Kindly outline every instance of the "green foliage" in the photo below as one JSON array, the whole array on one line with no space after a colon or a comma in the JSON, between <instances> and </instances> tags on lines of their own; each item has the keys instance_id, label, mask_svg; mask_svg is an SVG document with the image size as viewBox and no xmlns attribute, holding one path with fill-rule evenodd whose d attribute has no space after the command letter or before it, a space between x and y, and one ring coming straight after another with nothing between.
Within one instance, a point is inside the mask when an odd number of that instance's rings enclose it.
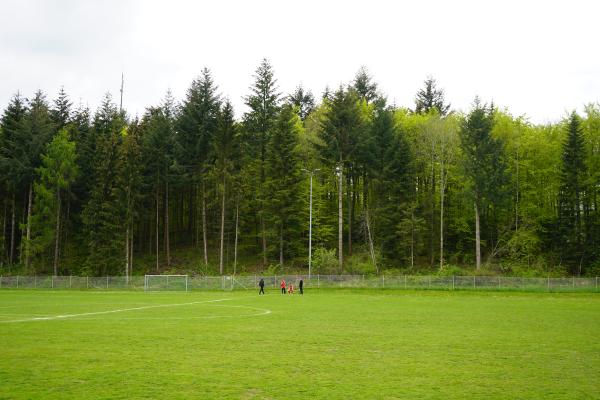
<instances>
[{"instance_id":1,"label":"green foliage","mask_svg":"<svg viewBox=\"0 0 600 400\"><path fill-rule=\"evenodd\" d=\"M61 204L66 202L62 199L68 197L68 190L79 174L79 170L76 161L75 143L69 140L67 131L63 128L47 146L46 152L42 156L42 165L37 168L38 177L34 185L35 200L31 224L33 233L30 246L32 256L38 256L42 268L45 260L44 253L55 248L54 244L60 234L60 230Z\"/></svg>"},{"instance_id":2,"label":"green foliage","mask_svg":"<svg viewBox=\"0 0 600 400\"><path fill-rule=\"evenodd\" d=\"M338 261L335 249L327 249L322 247L318 247L314 249L312 257L312 263L313 273L318 274L335 274L339 272L338 265Z\"/></svg>"}]
</instances>

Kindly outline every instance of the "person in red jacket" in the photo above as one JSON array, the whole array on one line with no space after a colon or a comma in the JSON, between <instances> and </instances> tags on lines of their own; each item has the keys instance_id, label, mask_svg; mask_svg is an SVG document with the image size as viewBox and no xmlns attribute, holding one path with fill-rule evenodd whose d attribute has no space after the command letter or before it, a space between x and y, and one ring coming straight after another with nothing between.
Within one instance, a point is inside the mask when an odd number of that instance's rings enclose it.
<instances>
[{"instance_id":1,"label":"person in red jacket","mask_svg":"<svg viewBox=\"0 0 600 400\"><path fill-rule=\"evenodd\" d=\"M286 294L286 283L284 279L282 279L280 285L282 294Z\"/></svg>"}]
</instances>

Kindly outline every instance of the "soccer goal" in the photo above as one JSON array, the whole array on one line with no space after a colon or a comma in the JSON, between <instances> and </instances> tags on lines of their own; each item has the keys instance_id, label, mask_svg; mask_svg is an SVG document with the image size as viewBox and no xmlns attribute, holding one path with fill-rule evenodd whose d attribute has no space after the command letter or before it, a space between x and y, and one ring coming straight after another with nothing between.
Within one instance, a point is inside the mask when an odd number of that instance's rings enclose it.
<instances>
[{"instance_id":1,"label":"soccer goal","mask_svg":"<svg viewBox=\"0 0 600 400\"><path fill-rule=\"evenodd\" d=\"M145 275L144 286L144 291L188 291L188 275Z\"/></svg>"}]
</instances>

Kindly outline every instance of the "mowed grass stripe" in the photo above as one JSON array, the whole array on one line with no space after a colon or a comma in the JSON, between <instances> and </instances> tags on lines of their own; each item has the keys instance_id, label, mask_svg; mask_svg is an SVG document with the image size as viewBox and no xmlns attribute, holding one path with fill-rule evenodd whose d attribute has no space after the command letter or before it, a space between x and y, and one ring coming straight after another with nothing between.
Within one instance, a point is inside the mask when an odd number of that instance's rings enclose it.
<instances>
[{"instance_id":1,"label":"mowed grass stripe","mask_svg":"<svg viewBox=\"0 0 600 400\"><path fill-rule=\"evenodd\" d=\"M57 296L38 292L0 292L0 305L27 302L30 311L43 314L57 314L86 305L89 312L105 310L111 302L123 309L129 305L175 303L231 298L228 304L272 310L270 315L245 318L197 319L195 313L223 313L223 308L204 305L143 310L153 319L129 320L117 314L87 318L0 325L0 340L3 344L0 365L0 398L80 399L85 398L343 398L501 398L598 398L600 369L600 296L593 294L569 294L320 290L291 296L271 291L260 297L254 292L210 293L117 293L95 296L88 293L61 293Z\"/></svg>"}]
</instances>

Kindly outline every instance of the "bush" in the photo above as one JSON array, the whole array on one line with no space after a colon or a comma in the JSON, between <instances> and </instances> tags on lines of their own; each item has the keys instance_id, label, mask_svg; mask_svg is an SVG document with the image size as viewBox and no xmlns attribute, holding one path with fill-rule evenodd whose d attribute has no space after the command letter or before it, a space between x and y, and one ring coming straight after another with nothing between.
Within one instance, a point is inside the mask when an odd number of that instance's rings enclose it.
<instances>
[{"instance_id":1,"label":"bush","mask_svg":"<svg viewBox=\"0 0 600 400\"><path fill-rule=\"evenodd\" d=\"M317 248L314 252L312 259L312 264L314 269L312 273L323 274L334 274L339 273L338 266L338 260L335 249L330 250L323 248Z\"/></svg>"}]
</instances>

